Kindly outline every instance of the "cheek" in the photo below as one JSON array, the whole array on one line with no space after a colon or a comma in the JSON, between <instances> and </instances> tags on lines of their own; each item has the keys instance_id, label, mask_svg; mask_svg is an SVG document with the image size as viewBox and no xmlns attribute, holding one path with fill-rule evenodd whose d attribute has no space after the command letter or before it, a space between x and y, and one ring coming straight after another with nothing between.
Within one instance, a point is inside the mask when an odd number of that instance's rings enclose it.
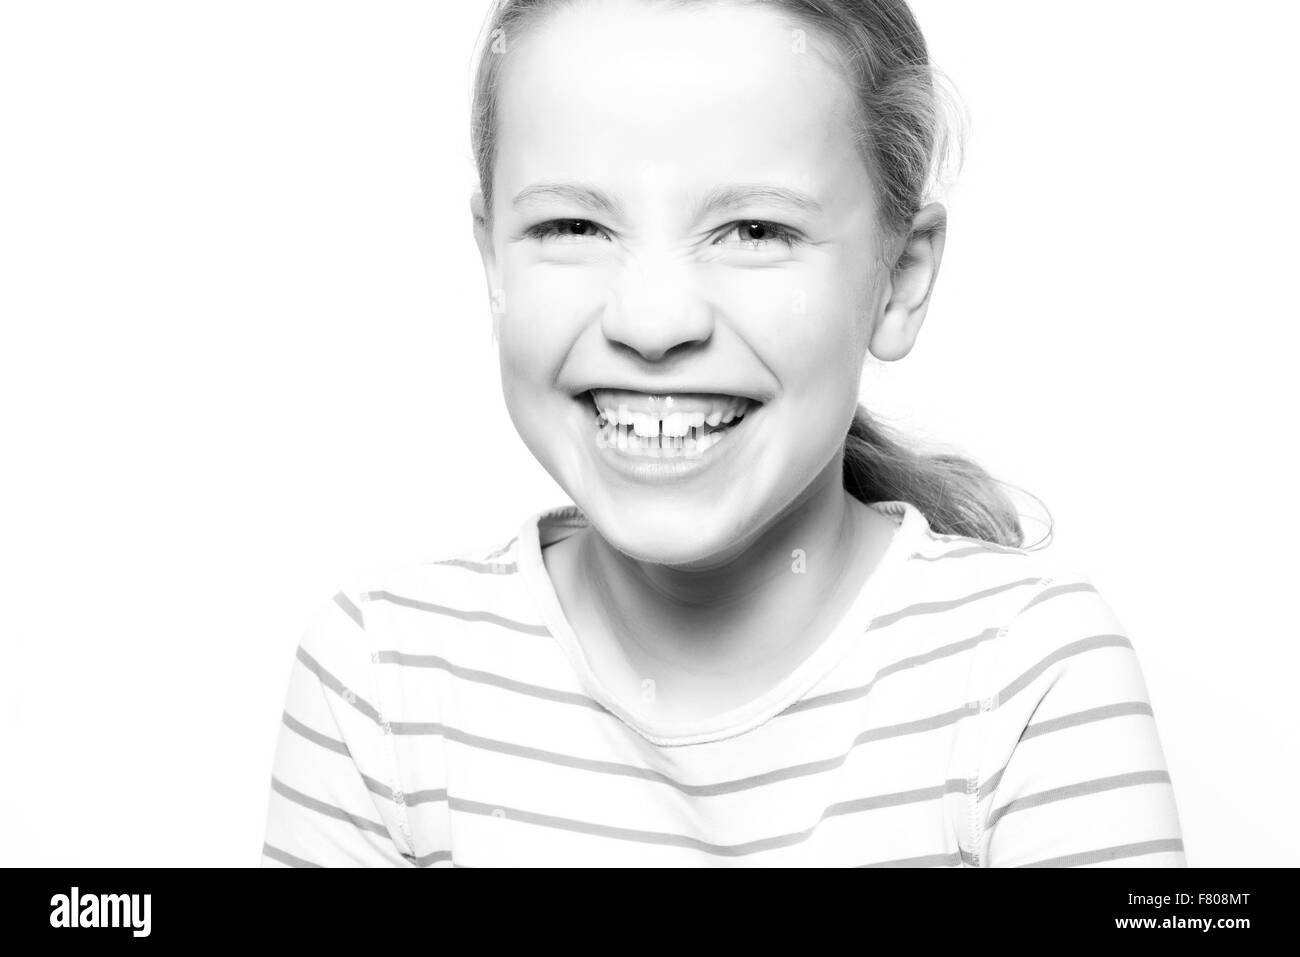
<instances>
[{"instance_id":1,"label":"cheek","mask_svg":"<svg viewBox=\"0 0 1300 957\"><path fill-rule=\"evenodd\" d=\"M565 354L585 322L598 313L602 301L600 280L587 269L540 265L510 264L505 273L501 300L505 308L501 323L500 351L503 371L524 381L550 383L563 361Z\"/></svg>"},{"instance_id":2,"label":"cheek","mask_svg":"<svg viewBox=\"0 0 1300 957\"><path fill-rule=\"evenodd\" d=\"M740 270L718 279L713 285L717 303L732 319L747 344L772 368L786 389L796 384L805 385L808 378L840 378L842 373L852 375L862 335L855 320L854 293L848 285L825 273L831 270L806 266Z\"/></svg>"},{"instance_id":3,"label":"cheek","mask_svg":"<svg viewBox=\"0 0 1300 957\"><path fill-rule=\"evenodd\" d=\"M814 463L843 441L845 431L858 402L867 322L860 308L862 293L841 278L847 272L828 263L821 268L810 267L755 270L733 277L719 294L748 344L776 376L781 392L780 413L770 422L785 435L784 446L801 466ZM792 481L804 480L797 468L788 474Z\"/></svg>"}]
</instances>

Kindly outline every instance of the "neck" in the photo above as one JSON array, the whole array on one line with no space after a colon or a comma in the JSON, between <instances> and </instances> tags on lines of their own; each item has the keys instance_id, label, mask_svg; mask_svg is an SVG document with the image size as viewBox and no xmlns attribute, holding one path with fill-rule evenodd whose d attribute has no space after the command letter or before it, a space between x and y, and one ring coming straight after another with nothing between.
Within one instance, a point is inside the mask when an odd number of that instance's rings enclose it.
<instances>
[{"instance_id":1,"label":"neck","mask_svg":"<svg viewBox=\"0 0 1300 957\"><path fill-rule=\"evenodd\" d=\"M688 566L668 566L641 562L616 551L594 533L581 542L579 563L595 586L595 610L630 662L669 668L685 673L731 675L760 671L786 661L817 635L810 625L821 618L861 571L867 533L866 507L843 490L841 459L837 456L806 490L763 527L722 555Z\"/></svg>"}]
</instances>

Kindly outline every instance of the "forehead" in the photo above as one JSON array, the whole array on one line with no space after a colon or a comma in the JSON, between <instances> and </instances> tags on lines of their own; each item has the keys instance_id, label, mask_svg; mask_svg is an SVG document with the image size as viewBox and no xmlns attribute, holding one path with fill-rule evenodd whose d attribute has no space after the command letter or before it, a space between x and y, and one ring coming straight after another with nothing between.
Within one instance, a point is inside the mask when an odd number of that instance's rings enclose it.
<instances>
[{"instance_id":1,"label":"forehead","mask_svg":"<svg viewBox=\"0 0 1300 957\"><path fill-rule=\"evenodd\" d=\"M829 179L862 172L854 140L852 92L826 47L803 25L766 6L711 3L684 7L641 0L586 1L557 8L512 41L498 100L497 182L508 190L539 179L567 179L611 183L624 172L652 170L687 189L707 188L719 181L776 179L792 187L825 193Z\"/></svg>"}]
</instances>

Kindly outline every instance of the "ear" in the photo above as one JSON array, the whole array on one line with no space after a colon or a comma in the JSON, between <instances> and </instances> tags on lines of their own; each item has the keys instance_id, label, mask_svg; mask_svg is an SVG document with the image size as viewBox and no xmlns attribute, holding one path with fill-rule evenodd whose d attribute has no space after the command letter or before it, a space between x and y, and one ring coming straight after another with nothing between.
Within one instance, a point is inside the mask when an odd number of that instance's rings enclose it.
<instances>
[{"instance_id":1,"label":"ear","mask_svg":"<svg viewBox=\"0 0 1300 957\"><path fill-rule=\"evenodd\" d=\"M473 223L474 234L485 269L490 273L495 270L495 252L493 248L490 226L487 219L485 204L481 191L475 190L470 197L470 206ZM489 275L489 285L492 279Z\"/></svg>"},{"instance_id":2,"label":"ear","mask_svg":"<svg viewBox=\"0 0 1300 957\"><path fill-rule=\"evenodd\" d=\"M475 239L481 256L493 320L493 341L496 341L499 331L500 314L504 311L503 295L497 273L497 265L491 230L482 193L477 190L471 194L470 205Z\"/></svg>"},{"instance_id":3,"label":"ear","mask_svg":"<svg viewBox=\"0 0 1300 957\"><path fill-rule=\"evenodd\" d=\"M882 315L872 332L869 348L874 356L884 362L903 358L912 349L924 320L941 261L946 235L947 211L940 203L930 203L921 209L913 220L912 229L904 241L887 283L886 299Z\"/></svg>"}]
</instances>

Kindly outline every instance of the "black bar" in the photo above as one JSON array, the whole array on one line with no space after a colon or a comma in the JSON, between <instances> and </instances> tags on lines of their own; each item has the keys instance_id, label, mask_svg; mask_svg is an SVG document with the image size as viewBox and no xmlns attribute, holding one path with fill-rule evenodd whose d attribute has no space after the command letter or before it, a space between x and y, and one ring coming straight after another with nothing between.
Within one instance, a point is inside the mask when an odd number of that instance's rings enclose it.
<instances>
[{"instance_id":1,"label":"black bar","mask_svg":"<svg viewBox=\"0 0 1300 957\"><path fill-rule=\"evenodd\" d=\"M716 874L695 886L688 876L657 871L599 879L606 896L594 895L582 873L539 881L530 874L516 891L499 885L503 878L347 870L333 874L277 868L181 869L12 868L1 871L7 889L0 897L0 917L10 934L68 938L95 945L115 939L146 947L145 942L335 944L344 939L369 937L377 950L394 942L444 944L456 930L507 936L512 929L535 936L569 933L591 942L587 932L614 921L643 946L669 932L678 944L695 940L692 927L727 926L732 934L792 933L812 947L849 936L862 942L951 940L982 949L1002 942L1128 940L1141 947L1164 940L1180 947L1196 938L1224 946L1278 938L1292 927L1281 911L1291 904L1296 869L1156 869L1095 867L1051 870L1008 870L969 876L964 869L854 872L835 881L769 873L759 885L740 872L724 884ZM117 917L118 927L70 926L75 887L78 923ZM144 895L148 895L148 934L144 931Z\"/></svg>"}]
</instances>

